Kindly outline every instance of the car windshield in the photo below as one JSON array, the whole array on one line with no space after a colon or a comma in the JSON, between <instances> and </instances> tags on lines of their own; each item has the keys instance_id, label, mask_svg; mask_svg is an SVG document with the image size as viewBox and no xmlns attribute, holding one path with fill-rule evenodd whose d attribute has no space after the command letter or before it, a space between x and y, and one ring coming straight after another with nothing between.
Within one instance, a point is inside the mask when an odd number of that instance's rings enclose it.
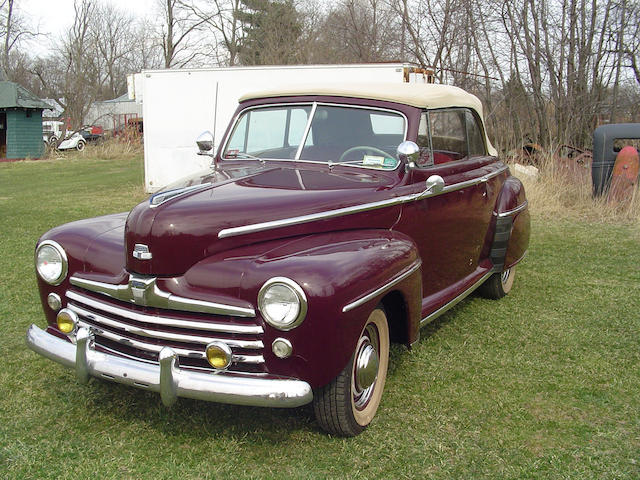
<instances>
[{"instance_id":1,"label":"car windshield","mask_svg":"<svg viewBox=\"0 0 640 480\"><path fill-rule=\"evenodd\" d=\"M266 159L299 160L333 163L343 163L371 168L392 169L398 165L396 148L405 139L406 128L404 116L396 112L367 108L319 104L309 105L285 105L248 109L238 117L223 154L223 159Z\"/></svg>"}]
</instances>

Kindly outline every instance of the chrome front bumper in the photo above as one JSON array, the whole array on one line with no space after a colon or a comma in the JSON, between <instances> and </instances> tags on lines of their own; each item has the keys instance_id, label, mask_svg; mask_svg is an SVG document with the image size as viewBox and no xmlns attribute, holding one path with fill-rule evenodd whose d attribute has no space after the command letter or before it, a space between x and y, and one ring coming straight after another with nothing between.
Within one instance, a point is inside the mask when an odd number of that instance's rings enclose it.
<instances>
[{"instance_id":1,"label":"chrome front bumper","mask_svg":"<svg viewBox=\"0 0 640 480\"><path fill-rule=\"evenodd\" d=\"M75 345L46 332L35 325L30 325L26 335L26 344L34 351L69 368L75 369L77 378L84 383L92 376L160 393L162 401L167 406L174 404L178 397L183 397L229 404L269 407L295 407L312 402L313 395L310 385L303 381L292 379L272 379L197 372L181 369L176 365L177 355L170 347L163 348L159 355L159 364L146 363L97 351L92 348L93 335L87 328L80 328L77 333Z\"/></svg>"}]
</instances>

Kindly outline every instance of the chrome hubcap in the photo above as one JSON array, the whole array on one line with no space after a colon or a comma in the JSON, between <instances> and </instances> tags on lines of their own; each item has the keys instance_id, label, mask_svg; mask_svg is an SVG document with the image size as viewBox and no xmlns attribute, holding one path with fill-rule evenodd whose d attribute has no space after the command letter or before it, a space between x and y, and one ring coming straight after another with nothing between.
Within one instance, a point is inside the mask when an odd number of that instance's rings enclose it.
<instances>
[{"instance_id":1,"label":"chrome hubcap","mask_svg":"<svg viewBox=\"0 0 640 480\"><path fill-rule=\"evenodd\" d=\"M371 386L374 382L377 375L379 364L379 360L378 355L373 346L368 344L361 348L356 363L356 371L355 369L356 385L357 389L361 391Z\"/></svg>"},{"instance_id":2,"label":"chrome hubcap","mask_svg":"<svg viewBox=\"0 0 640 480\"><path fill-rule=\"evenodd\" d=\"M377 330L374 325L369 324L366 328L357 345L353 372L352 389L355 407L362 410L368 403L374 390L378 374L380 360L378 351L379 347L379 342Z\"/></svg>"}]
</instances>

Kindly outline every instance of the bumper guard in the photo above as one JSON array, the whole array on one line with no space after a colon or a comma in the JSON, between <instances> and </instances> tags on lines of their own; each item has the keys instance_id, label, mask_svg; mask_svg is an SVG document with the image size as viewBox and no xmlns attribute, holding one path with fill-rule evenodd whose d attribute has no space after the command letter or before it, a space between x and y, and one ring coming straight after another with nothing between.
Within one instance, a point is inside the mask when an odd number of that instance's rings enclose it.
<instances>
[{"instance_id":1,"label":"bumper guard","mask_svg":"<svg viewBox=\"0 0 640 480\"><path fill-rule=\"evenodd\" d=\"M177 354L169 347L163 348L159 355L159 365L129 359L97 351L93 347L93 335L89 329L81 328L77 332L75 345L51 334L32 324L27 331L26 342L29 348L42 355L69 368L75 369L77 378L85 384L93 376L159 393L164 404L170 407L180 397L231 404L267 407L297 407L308 403L314 398L310 385L303 381L292 379L271 379L196 372L180 369L177 365Z\"/></svg>"}]
</instances>

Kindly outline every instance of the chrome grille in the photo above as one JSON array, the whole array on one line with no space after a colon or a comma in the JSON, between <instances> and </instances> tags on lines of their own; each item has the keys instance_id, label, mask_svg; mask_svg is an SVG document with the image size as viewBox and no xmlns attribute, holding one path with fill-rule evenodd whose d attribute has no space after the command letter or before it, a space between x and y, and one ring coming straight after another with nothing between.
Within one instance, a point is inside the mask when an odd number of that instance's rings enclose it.
<instances>
[{"instance_id":1,"label":"chrome grille","mask_svg":"<svg viewBox=\"0 0 640 480\"><path fill-rule=\"evenodd\" d=\"M180 366L187 368L213 370L206 360L205 351L206 345L214 341L225 342L232 350L232 364L228 370L233 371L258 373L263 371L264 360L262 353L264 346L262 340L263 328L252 319L162 310L155 308L141 307L91 293L67 290L67 307L78 315L80 326L91 328L95 335L96 346L110 352L148 362L157 362L158 354L163 347L169 346L178 354Z\"/></svg>"}]
</instances>

